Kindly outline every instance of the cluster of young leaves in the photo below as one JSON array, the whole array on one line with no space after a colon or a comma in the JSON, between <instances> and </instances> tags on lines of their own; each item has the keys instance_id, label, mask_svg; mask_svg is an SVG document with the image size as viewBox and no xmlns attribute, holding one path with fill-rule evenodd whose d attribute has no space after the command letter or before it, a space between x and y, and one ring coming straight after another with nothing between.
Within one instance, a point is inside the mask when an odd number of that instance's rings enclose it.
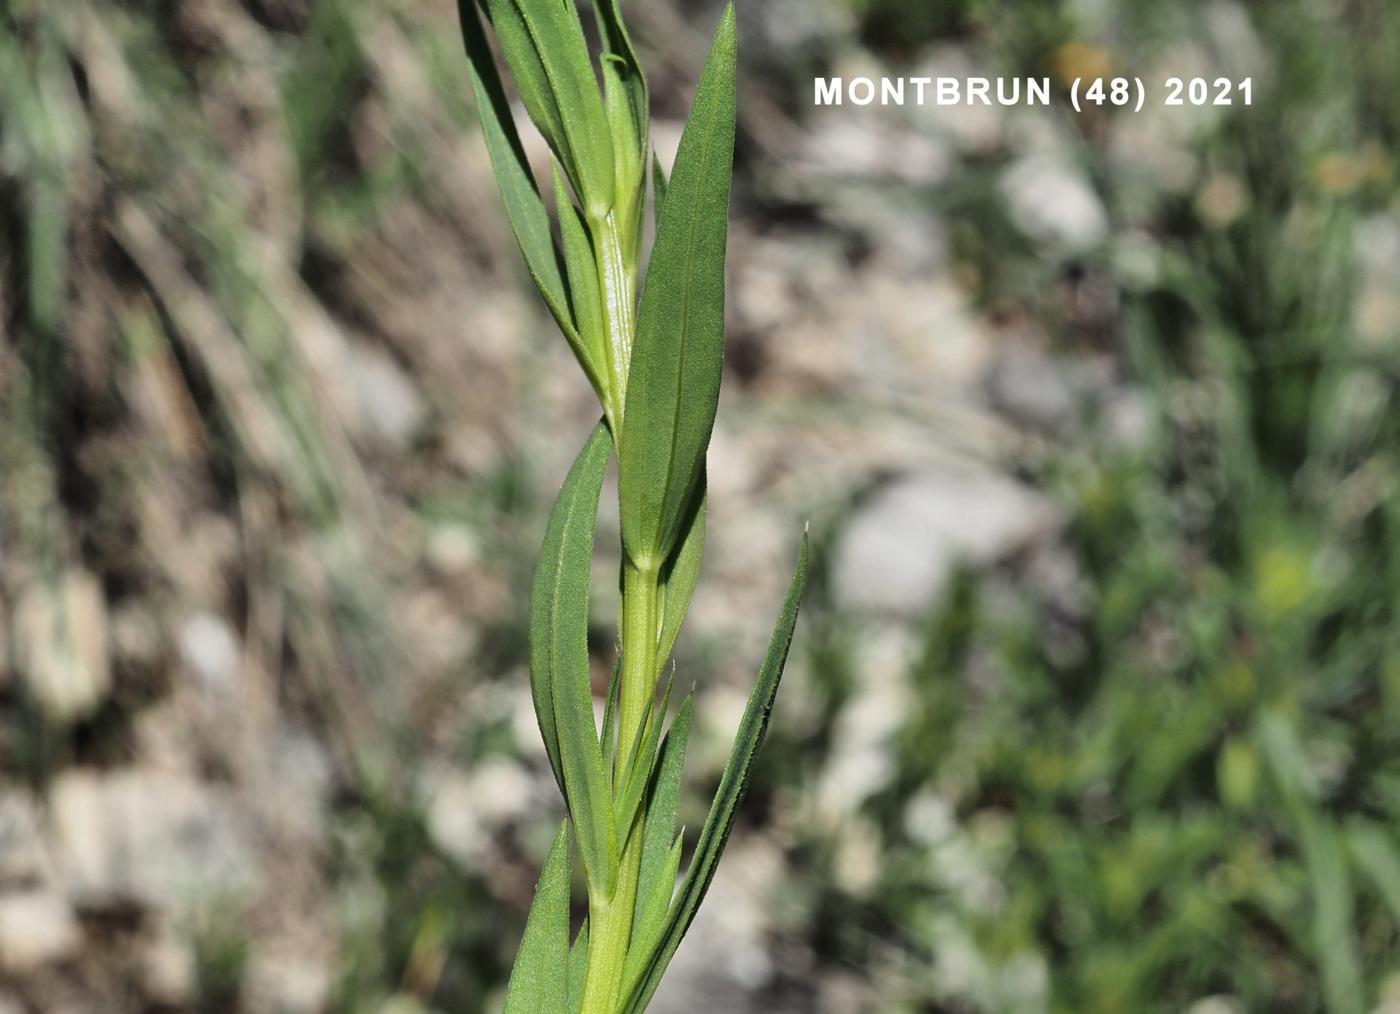
<instances>
[{"instance_id":1,"label":"cluster of young leaves","mask_svg":"<svg viewBox=\"0 0 1400 1014\"><path fill-rule=\"evenodd\" d=\"M735 126L735 25L732 7L723 15L700 78L669 181L651 154L655 238L642 285L638 285L649 150L647 83L615 0L595 0L603 51L595 68L574 0L461 0L459 7L479 115L507 214L531 277L597 394L604 414L578 455L553 508L534 582L530 619L530 662L533 699L546 750L569 814L547 859L508 990L507 1012L644 1011L710 884L763 738L791 639L808 563L805 537L774 633L689 866L677 889L683 837L674 827L692 710L688 695L663 734L671 697L671 680L655 706L656 687L674 646L699 573L706 514L704 462L717 408L724 345L724 263ZM624 635L600 731L594 719L587 642L591 566L597 511L605 470L617 453L624 562ZM522 105L550 147L557 232L526 157L488 38L490 26ZM590 916L570 945L571 836L582 859Z\"/></svg>"}]
</instances>

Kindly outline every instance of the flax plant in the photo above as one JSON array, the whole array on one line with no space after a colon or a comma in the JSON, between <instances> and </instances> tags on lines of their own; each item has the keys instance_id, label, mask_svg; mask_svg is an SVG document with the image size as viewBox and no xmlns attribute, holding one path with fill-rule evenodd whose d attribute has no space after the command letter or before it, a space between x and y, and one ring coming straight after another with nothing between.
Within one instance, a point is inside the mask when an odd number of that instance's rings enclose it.
<instances>
[{"instance_id":1,"label":"flax plant","mask_svg":"<svg viewBox=\"0 0 1400 1014\"><path fill-rule=\"evenodd\" d=\"M609 1014L644 1011L708 888L747 784L785 664L806 572L806 537L769 648L684 878L679 876L683 840L675 825L692 698L681 701L667 728L675 672L662 681L698 576L706 519L705 455L716 412L723 356L724 262L735 125L735 23L732 7L722 17L697 87L669 181L649 145L648 85L615 0L595 0L603 52L595 65L574 0L461 0L460 13L481 124L509 220L532 278L598 397L603 417L584 443L553 508L534 580L529 624L531 685L540 731L568 813L545 863L507 992L506 1012ZM605 468L617 454L623 558L619 652L600 730L594 716L586 641L595 522ZM486 31L490 28L521 102L552 152L553 221L526 159ZM571 839L581 858L588 916L570 944ZM648 177L656 234L644 275L640 267Z\"/></svg>"}]
</instances>

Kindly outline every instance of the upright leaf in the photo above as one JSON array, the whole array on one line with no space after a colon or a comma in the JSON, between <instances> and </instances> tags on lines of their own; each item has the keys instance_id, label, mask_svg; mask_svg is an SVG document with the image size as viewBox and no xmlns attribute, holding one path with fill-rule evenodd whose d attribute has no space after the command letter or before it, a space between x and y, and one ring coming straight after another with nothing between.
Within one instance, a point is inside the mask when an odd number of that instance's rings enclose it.
<instances>
[{"instance_id":1,"label":"upright leaf","mask_svg":"<svg viewBox=\"0 0 1400 1014\"><path fill-rule=\"evenodd\" d=\"M709 887L749 781L754 760L763 739L790 645L808 567L808 540L804 534L795 570L766 654L689 867L655 951L638 980L627 985L629 1001L625 1009L636 1014L644 1010Z\"/></svg>"},{"instance_id":2,"label":"upright leaf","mask_svg":"<svg viewBox=\"0 0 1400 1014\"><path fill-rule=\"evenodd\" d=\"M619 757L620 770L624 773L618 780L615 796L615 824L624 838L629 831L638 809L650 783L660 734L669 706L675 675L668 680L660 705L651 712L642 734L634 740L630 757L622 764L623 758Z\"/></svg>"},{"instance_id":3,"label":"upright leaf","mask_svg":"<svg viewBox=\"0 0 1400 1014\"><path fill-rule=\"evenodd\" d=\"M565 820L553 843L536 888L523 939L510 976L504 1014L555 1014L566 1009L568 997L570 957L569 936L570 888L569 852L569 823Z\"/></svg>"},{"instance_id":4,"label":"upright leaf","mask_svg":"<svg viewBox=\"0 0 1400 1014\"><path fill-rule=\"evenodd\" d=\"M612 417L612 402L605 350L606 330L597 267L586 226L569 196L568 189L556 162L553 168L553 177L556 211L559 221L572 311L583 352L578 357L611 421Z\"/></svg>"},{"instance_id":5,"label":"upright leaf","mask_svg":"<svg viewBox=\"0 0 1400 1014\"><path fill-rule=\"evenodd\" d=\"M598 501L612 443L606 423L597 424L567 476L550 517L532 591L530 623L531 684L537 718L550 760L568 803L591 887L611 890L616 844L609 786L593 712L587 639L592 553Z\"/></svg>"},{"instance_id":6,"label":"upright leaf","mask_svg":"<svg viewBox=\"0 0 1400 1014\"><path fill-rule=\"evenodd\" d=\"M684 763L693 709L693 698L688 694L681 704L660 748L660 760L652 779L647 802L647 817L643 834L643 847L639 871L637 894L638 899L649 897L661 871L674 835Z\"/></svg>"},{"instance_id":7,"label":"upright leaf","mask_svg":"<svg viewBox=\"0 0 1400 1014\"><path fill-rule=\"evenodd\" d=\"M733 7L727 8L710 50L679 147L641 297L626 394L620 456L621 515L624 544L634 565L660 567L678 536L699 478L717 407L724 343L724 267L735 116L735 31Z\"/></svg>"},{"instance_id":8,"label":"upright leaf","mask_svg":"<svg viewBox=\"0 0 1400 1014\"><path fill-rule=\"evenodd\" d=\"M560 266L560 257L553 241L548 214L524 153L491 51L482 28L474 0L459 0L459 10L473 90L487 147L509 222L529 271L546 304L590 376L597 367L582 344L569 308L569 297Z\"/></svg>"},{"instance_id":9,"label":"upright leaf","mask_svg":"<svg viewBox=\"0 0 1400 1014\"><path fill-rule=\"evenodd\" d=\"M701 487L696 491L694 506L688 517L685 531L661 575L662 619L657 656L658 665L664 665L672 653L684 619L689 607L698 578L703 550L707 512L707 499L702 475Z\"/></svg>"},{"instance_id":10,"label":"upright leaf","mask_svg":"<svg viewBox=\"0 0 1400 1014\"><path fill-rule=\"evenodd\" d=\"M634 126L637 150L644 153L647 146L647 126L649 118L649 102L646 78L623 20L616 0L597 0L595 6L598 13L606 53L610 61L619 67L616 79L624 93Z\"/></svg>"},{"instance_id":11,"label":"upright leaf","mask_svg":"<svg viewBox=\"0 0 1400 1014\"><path fill-rule=\"evenodd\" d=\"M1365 872L1390 910L1392 919L1400 926L1400 847L1393 834L1380 824L1355 818L1347 827L1348 843L1358 869Z\"/></svg>"},{"instance_id":12,"label":"upright leaf","mask_svg":"<svg viewBox=\"0 0 1400 1014\"><path fill-rule=\"evenodd\" d=\"M484 0L503 52L526 108L568 173L590 217L601 218L613 204L613 155L603 103L576 6L571 0Z\"/></svg>"},{"instance_id":13,"label":"upright leaf","mask_svg":"<svg viewBox=\"0 0 1400 1014\"><path fill-rule=\"evenodd\" d=\"M653 212L658 226L668 187L668 181L666 173L657 156L653 151L652 162Z\"/></svg>"},{"instance_id":14,"label":"upright leaf","mask_svg":"<svg viewBox=\"0 0 1400 1014\"><path fill-rule=\"evenodd\" d=\"M589 942L589 925L587 917L585 917L569 955L567 979L567 1010L571 1012L579 1011L586 976Z\"/></svg>"}]
</instances>

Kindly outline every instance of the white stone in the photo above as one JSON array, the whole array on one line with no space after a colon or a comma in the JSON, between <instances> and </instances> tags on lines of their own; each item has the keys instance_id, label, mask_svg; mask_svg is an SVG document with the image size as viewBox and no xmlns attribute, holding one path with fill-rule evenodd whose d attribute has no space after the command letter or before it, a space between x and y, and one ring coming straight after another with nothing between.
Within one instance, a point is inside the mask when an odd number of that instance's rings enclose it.
<instances>
[{"instance_id":1,"label":"white stone","mask_svg":"<svg viewBox=\"0 0 1400 1014\"><path fill-rule=\"evenodd\" d=\"M187 667L200 681L206 689L224 693L231 691L238 681L241 654L236 636L222 617L210 612L197 612L184 622L179 634L179 646L182 659Z\"/></svg>"},{"instance_id":2,"label":"white stone","mask_svg":"<svg viewBox=\"0 0 1400 1014\"><path fill-rule=\"evenodd\" d=\"M352 347L352 374L363 419L374 434L393 447L406 448L422 429L428 414L422 395L408 374L383 351L373 346L359 344Z\"/></svg>"},{"instance_id":3,"label":"white stone","mask_svg":"<svg viewBox=\"0 0 1400 1014\"><path fill-rule=\"evenodd\" d=\"M248 891L256 880L256 866L242 819L222 787L154 769L130 768L107 774L72 768L57 779L50 794L50 818L59 881L70 899L80 904L106 905L128 903L167 908L205 899L222 900Z\"/></svg>"},{"instance_id":4,"label":"white stone","mask_svg":"<svg viewBox=\"0 0 1400 1014\"><path fill-rule=\"evenodd\" d=\"M29 693L50 720L63 725L89 716L110 693L111 680L107 647L107 624L105 598L98 579L86 571L69 570L55 582L36 580L21 595L14 619L16 668Z\"/></svg>"},{"instance_id":5,"label":"white stone","mask_svg":"<svg viewBox=\"0 0 1400 1014\"><path fill-rule=\"evenodd\" d=\"M1019 159L1003 173L999 183L1001 193L1007 202L1011 216L1019 228L1033 238L1060 244L1072 252L1081 252L1100 242L1108 232L1108 217L1101 201L1083 174L1066 161L1050 156L1035 155Z\"/></svg>"},{"instance_id":6,"label":"white stone","mask_svg":"<svg viewBox=\"0 0 1400 1014\"><path fill-rule=\"evenodd\" d=\"M1056 513L1047 499L1037 491L993 472L945 470L905 477L876 492L854 518L836 546L833 564L835 598L847 608L918 615L930 607L958 564L986 565L1029 542L1055 525Z\"/></svg>"},{"instance_id":7,"label":"white stone","mask_svg":"<svg viewBox=\"0 0 1400 1014\"><path fill-rule=\"evenodd\" d=\"M0 896L0 966L11 973L22 973L71 955L81 943L81 929L70 907L60 895L50 890L40 889Z\"/></svg>"}]
</instances>

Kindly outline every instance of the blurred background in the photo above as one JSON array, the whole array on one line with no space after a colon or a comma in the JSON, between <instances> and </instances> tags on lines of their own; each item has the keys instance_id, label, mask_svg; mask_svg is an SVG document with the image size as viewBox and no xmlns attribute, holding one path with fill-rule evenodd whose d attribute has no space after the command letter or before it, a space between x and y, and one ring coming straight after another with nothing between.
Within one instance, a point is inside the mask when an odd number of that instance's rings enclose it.
<instances>
[{"instance_id":1,"label":"blurred background","mask_svg":"<svg viewBox=\"0 0 1400 1014\"><path fill-rule=\"evenodd\" d=\"M712 536L678 662L699 693L683 821L700 825L806 522L812 522L817 569L756 781L711 893L653 1008L664 1012L1400 1012L1400 61L1400 6L1387 0L1140 4L1130 0L771 0L741 4L740 135L731 233L728 368L710 466ZM0 1012L469 1012L497 1010L538 869L562 810L530 711L523 631L528 580L554 491L596 414L591 393L523 274L475 123L453 4L443 0L4 0L0 83ZM1051 75L1051 108L812 107L813 75ZM670 157L719 6L688 0L625 4L654 89L657 146ZM1253 78L1253 107L1070 111L1066 82L1100 74ZM596 663L602 679L612 650L616 554L597 561Z\"/></svg>"}]
</instances>

